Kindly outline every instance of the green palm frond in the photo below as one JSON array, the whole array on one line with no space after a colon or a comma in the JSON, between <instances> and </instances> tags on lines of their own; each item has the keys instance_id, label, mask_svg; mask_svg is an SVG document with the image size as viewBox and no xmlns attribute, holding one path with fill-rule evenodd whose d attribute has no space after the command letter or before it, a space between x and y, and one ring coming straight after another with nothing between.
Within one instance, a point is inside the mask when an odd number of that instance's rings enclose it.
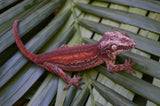
<instances>
[{"instance_id":1,"label":"green palm frond","mask_svg":"<svg viewBox=\"0 0 160 106\"><path fill-rule=\"evenodd\" d=\"M80 0L82 1L74 0L22 0L24 1L16 0L9 2L1 0L0 3L0 75L0 105L4 106L17 105L53 105L57 106L84 105L88 106L93 105L99 106L108 105L160 105L160 65L159 61L160 53L160 29L160 1L156 0L110 0ZM54 50L64 44L71 46L86 43L95 43L102 37L105 32L119 30L130 35L128 36L136 41L136 47L130 52L123 53L117 56L117 63L123 63L126 58L131 57L133 62L138 63L133 67L138 73L130 75L124 72L111 73L107 71L106 66L103 64L95 68L76 73L78 75L83 76L84 85L82 85L83 90L78 90L75 86L71 86L69 90L64 91L63 89L66 85L62 79L44 70L31 62L23 56L16 46L13 34L12 23L17 19L21 19L19 26L20 37L21 37L27 49L35 54L42 53ZM72 72L67 72L68 75L72 76ZM137 96L140 98L137 101Z\"/></svg>"}]
</instances>

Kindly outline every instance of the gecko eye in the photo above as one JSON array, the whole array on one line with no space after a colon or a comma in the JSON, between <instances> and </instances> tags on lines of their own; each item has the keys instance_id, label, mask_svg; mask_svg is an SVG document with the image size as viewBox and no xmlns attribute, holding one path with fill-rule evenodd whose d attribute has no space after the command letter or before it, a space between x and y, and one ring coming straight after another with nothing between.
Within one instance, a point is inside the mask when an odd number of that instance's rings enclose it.
<instances>
[{"instance_id":1,"label":"gecko eye","mask_svg":"<svg viewBox=\"0 0 160 106\"><path fill-rule=\"evenodd\" d=\"M117 50L118 46L117 48L117 45L113 44L112 46L111 44L111 48L113 51Z\"/></svg>"}]
</instances>

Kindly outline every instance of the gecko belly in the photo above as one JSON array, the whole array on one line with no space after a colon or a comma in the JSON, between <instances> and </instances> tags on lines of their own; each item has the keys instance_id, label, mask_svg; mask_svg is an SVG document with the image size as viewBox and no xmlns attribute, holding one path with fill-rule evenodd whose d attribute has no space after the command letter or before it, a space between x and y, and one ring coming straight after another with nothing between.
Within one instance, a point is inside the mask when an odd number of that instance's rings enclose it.
<instances>
[{"instance_id":1,"label":"gecko belly","mask_svg":"<svg viewBox=\"0 0 160 106\"><path fill-rule=\"evenodd\" d=\"M57 63L56 65L65 71L79 71L87 69L92 68L103 63L104 61L102 59L98 59L98 57L96 57L94 58L89 60L85 60L80 62L77 61L77 62L67 64L61 63Z\"/></svg>"}]
</instances>

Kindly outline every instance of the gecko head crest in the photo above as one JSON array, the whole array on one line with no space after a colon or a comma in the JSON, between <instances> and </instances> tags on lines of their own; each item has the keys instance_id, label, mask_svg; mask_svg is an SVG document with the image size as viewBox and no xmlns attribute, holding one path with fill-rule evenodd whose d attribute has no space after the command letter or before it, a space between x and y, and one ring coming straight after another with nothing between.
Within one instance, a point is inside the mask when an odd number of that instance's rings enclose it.
<instances>
[{"instance_id":1,"label":"gecko head crest","mask_svg":"<svg viewBox=\"0 0 160 106\"><path fill-rule=\"evenodd\" d=\"M106 32L104 36L102 38L98 43L98 46L101 51L101 54L119 54L119 53L127 51L135 47L136 44L134 40L130 38L129 38L127 34L123 34L123 33L119 31L114 31L116 32Z\"/></svg>"}]
</instances>

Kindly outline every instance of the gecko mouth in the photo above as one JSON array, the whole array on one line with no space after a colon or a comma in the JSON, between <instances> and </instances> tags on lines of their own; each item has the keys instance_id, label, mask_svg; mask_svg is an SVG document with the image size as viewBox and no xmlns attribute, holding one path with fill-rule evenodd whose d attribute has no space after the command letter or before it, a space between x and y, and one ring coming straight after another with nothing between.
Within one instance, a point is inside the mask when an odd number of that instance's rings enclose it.
<instances>
[{"instance_id":1,"label":"gecko mouth","mask_svg":"<svg viewBox=\"0 0 160 106\"><path fill-rule=\"evenodd\" d=\"M118 50L129 50L133 48L135 46L120 46L119 45Z\"/></svg>"}]
</instances>

